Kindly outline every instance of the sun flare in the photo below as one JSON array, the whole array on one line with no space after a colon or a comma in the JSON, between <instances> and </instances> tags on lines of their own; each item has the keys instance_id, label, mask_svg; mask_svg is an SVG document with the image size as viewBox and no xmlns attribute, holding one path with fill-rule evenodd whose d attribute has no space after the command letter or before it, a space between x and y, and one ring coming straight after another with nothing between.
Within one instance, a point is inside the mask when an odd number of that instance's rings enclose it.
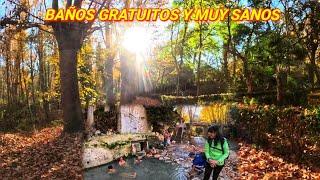
<instances>
[{"instance_id":1,"label":"sun flare","mask_svg":"<svg viewBox=\"0 0 320 180\"><path fill-rule=\"evenodd\" d=\"M145 28L141 27L134 27L129 29L124 33L123 40L122 44L124 48L132 53L143 55L147 53L150 49L151 45L151 38L150 34Z\"/></svg>"}]
</instances>

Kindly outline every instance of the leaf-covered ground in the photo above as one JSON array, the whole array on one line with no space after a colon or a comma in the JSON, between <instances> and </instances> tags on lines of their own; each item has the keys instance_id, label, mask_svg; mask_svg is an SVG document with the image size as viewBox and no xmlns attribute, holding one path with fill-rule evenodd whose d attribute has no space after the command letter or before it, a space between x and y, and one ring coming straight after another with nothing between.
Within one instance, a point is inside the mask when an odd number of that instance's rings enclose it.
<instances>
[{"instance_id":1,"label":"leaf-covered ground","mask_svg":"<svg viewBox=\"0 0 320 180\"><path fill-rule=\"evenodd\" d=\"M240 143L240 148L238 152L238 172L240 173L241 179L320 179L320 171L312 171L308 168L299 166L295 164L289 163L283 160L282 158L274 156L268 152L261 150L256 149L249 145Z\"/></svg>"},{"instance_id":2,"label":"leaf-covered ground","mask_svg":"<svg viewBox=\"0 0 320 180\"><path fill-rule=\"evenodd\" d=\"M68 134L62 133L62 127L55 127L51 128L47 128L33 134L13 133L0 133L0 179L82 179L82 167L81 163L82 153L81 149L82 143L80 134ZM221 179L310 179L320 179L320 170L312 171L306 167L302 167L288 162L265 151L257 149L248 144L240 143L240 147L236 155L229 158L230 163L233 158L234 160L230 165L225 168L221 175Z\"/></svg>"},{"instance_id":3,"label":"leaf-covered ground","mask_svg":"<svg viewBox=\"0 0 320 180\"><path fill-rule=\"evenodd\" d=\"M38 132L32 134L14 133L0 133L0 179L75 179L82 179L82 170L81 161L82 153L81 149L82 143L80 134L70 134L62 133L62 127L54 127L50 128L46 128Z\"/></svg>"}]
</instances>

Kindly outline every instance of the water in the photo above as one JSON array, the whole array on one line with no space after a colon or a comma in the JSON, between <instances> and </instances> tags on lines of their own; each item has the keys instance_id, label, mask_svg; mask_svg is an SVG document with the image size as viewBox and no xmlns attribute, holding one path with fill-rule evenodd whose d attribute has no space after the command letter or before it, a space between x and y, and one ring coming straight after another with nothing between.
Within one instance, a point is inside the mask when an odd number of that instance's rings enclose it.
<instances>
[{"instance_id":1,"label":"water","mask_svg":"<svg viewBox=\"0 0 320 180\"><path fill-rule=\"evenodd\" d=\"M127 167L120 167L117 162L110 163L106 165L101 166L86 170L84 173L84 180L108 180L106 179L114 180L128 180L132 179L125 176L126 174L130 174L136 172L137 175L135 179L140 180L184 180L188 179L186 175L190 170L191 163L188 159L189 152L184 148L188 146L184 144L179 145L173 145L168 147L166 151L169 157L172 157L172 159L179 159L180 164L169 162L160 161L160 160L152 158L144 158L140 164L136 165L134 163L134 158L130 158L126 159L127 163ZM236 156L235 150L238 148L236 142L229 140L229 145L231 152L229 159L230 163L235 163L234 160ZM202 137L194 137L193 140L195 145L199 147L203 147L206 140ZM117 171L115 174L109 174L106 172L108 165L113 165ZM230 179L226 173L222 172L223 179ZM196 176L196 178L201 179L203 178L203 172L200 176ZM229 169L235 165L229 165Z\"/></svg>"},{"instance_id":2,"label":"water","mask_svg":"<svg viewBox=\"0 0 320 180\"><path fill-rule=\"evenodd\" d=\"M193 137L194 144L199 147L204 147L206 140L204 137Z\"/></svg>"},{"instance_id":3,"label":"water","mask_svg":"<svg viewBox=\"0 0 320 180\"><path fill-rule=\"evenodd\" d=\"M86 170L84 174L84 180L104 180L108 179L115 180L123 180L134 179L126 176L126 175L135 172L137 174L135 179L140 180L148 180L152 179L157 180L186 180L187 169L176 163L169 163L152 158L144 158L140 164L134 164L134 158L126 158L127 163L127 167L120 167L117 162L114 162L109 164L94 168ZM108 165L113 165L117 171L115 174L109 174L106 172Z\"/></svg>"}]
</instances>

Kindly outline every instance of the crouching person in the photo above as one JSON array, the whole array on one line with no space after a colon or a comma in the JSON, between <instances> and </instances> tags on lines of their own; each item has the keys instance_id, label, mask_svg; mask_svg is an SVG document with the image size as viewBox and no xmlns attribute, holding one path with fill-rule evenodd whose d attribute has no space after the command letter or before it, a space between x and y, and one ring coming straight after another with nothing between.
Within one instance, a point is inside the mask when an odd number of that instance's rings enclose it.
<instances>
[{"instance_id":1,"label":"crouching person","mask_svg":"<svg viewBox=\"0 0 320 180\"><path fill-rule=\"evenodd\" d=\"M192 169L189 173L190 178L196 175L201 175L199 174L203 173L205 165L206 165L206 159L204 153L196 153L194 156L194 158L192 162Z\"/></svg>"}]
</instances>

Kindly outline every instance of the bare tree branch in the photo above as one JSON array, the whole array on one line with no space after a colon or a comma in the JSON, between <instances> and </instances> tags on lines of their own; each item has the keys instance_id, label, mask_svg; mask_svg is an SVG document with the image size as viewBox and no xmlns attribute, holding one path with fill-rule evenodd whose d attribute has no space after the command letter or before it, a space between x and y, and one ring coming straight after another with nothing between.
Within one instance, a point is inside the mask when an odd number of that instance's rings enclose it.
<instances>
[{"instance_id":1,"label":"bare tree branch","mask_svg":"<svg viewBox=\"0 0 320 180\"><path fill-rule=\"evenodd\" d=\"M95 32L95 31L103 29L101 26L97 27L96 25L95 27L89 28L91 29L87 31L87 35L89 35Z\"/></svg>"},{"instance_id":2,"label":"bare tree branch","mask_svg":"<svg viewBox=\"0 0 320 180\"><path fill-rule=\"evenodd\" d=\"M107 1L107 0L104 0L102 4L96 14L94 20L97 18L100 12L104 7ZM94 22L93 20L91 23L90 21L87 25L87 27L88 28L84 29L84 33L85 32L92 27L92 26ZM108 0L108 7L110 6L112 0Z\"/></svg>"},{"instance_id":3,"label":"bare tree branch","mask_svg":"<svg viewBox=\"0 0 320 180\"><path fill-rule=\"evenodd\" d=\"M22 9L20 10L24 10L22 11L33 17L39 20L44 22L45 21L41 18L37 16L32 14L32 13L29 12L29 10L20 4L16 2L14 2L13 0L9 0L7 1L15 5L20 6L18 7Z\"/></svg>"},{"instance_id":4,"label":"bare tree branch","mask_svg":"<svg viewBox=\"0 0 320 180\"><path fill-rule=\"evenodd\" d=\"M0 27L5 27L7 25L14 25L18 28L16 29L25 29L37 27L38 28L41 30L51 34L53 34L53 32L49 31L43 27L46 25L40 23L28 22L24 22L22 23L15 20L13 20L9 18L5 18L0 21Z\"/></svg>"}]
</instances>

